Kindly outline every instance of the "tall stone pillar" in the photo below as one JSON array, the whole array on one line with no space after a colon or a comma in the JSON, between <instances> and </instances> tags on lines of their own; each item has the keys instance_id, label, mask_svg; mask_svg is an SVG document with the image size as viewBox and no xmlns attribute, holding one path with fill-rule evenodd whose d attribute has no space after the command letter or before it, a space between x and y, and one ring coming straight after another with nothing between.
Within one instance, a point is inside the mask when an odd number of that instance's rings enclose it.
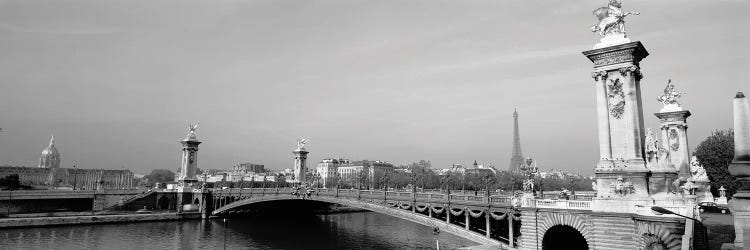
<instances>
[{"instance_id":1,"label":"tall stone pillar","mask_svg":"<svg viewBox=\"0 0 750 250\"><path fill-rule=\"evenodd\" d=\"M750 249L750 240L743 239L750 239L750 103L742 92L738 92L733 102L734 106L734 158L729 167L730 174L734 176L741 184L739 190L733 195L733 199L729 202L733 211L735 230L735 237L734 246L746 249Z\"/></svg>"},{"instance_id":2,"label":"tall stone pillar","mask_svg":"<svg viewBox=\"0 0 750 250\"><path fill-rule=\"evenodd\" d=\"M597 178L597 196L593 203L593 209L602 211L617 212L633 212L636 205L646 205L650 200L648 189L648 180L649 170L646 166L644 158L644 129L640 82L642 77L639 62L649 55L640 41L623 43L582 52L594 63L592 76L595 82L599 136L600 159L594 171Z\"/></svg>"},{"instance_id":3,"label":"tall stone pillar","mask_svg":"<svg viewBox=\"0 0 750 250\"><path fill-rule=\"evenodd\" d=\"M682 192L677 190L673 183L679 176L680 184L684 183L691 178L689 167L689 161L690 155L687 137L687 118L692 114L687 110L683 109L677 101L680 94L674 90L674 85L670 81L665 89L664 94L657 99L665 105L654 115L661 120L659 144L647 146L646 152L656 150L653 155L647 156L648 165L652 173L650 180L650 189L652 196L656 199L661 199L670 196L676 198L670 194Z\"/></svg>"},{"instance_id":4,"label":"tall stone pillar","mask_svg":"<svg viewBox=\"0 0 750 250\"><path fill-rule=\"evenodd\" d=\"M690 155L687 137L687 123L686 119L692 114L688 110L684 110L681 108L668 110L662 109L659 113L655 113L655 116L659 118L661 122L660 130L661 132L661 146L669 151L669 160L679 172L680 179L684 182L686 178L690 178L689 164Z\"/></svg>"},{"instance_id":5,"label":"tall stone pillar","mask_svg":"<svg viewBox=\"0 0 750 250\"><path fill-rule=\"evenodd\" d=\"M195 132L197 125L189 125L189 132L185 139L181 143L183 146L182 153L183 151L180 173L178 177L178 182L180 182L183 187L187 187L198 181L195 177L197 170L197 157L198 145L203 142L198 141Z\"/></svg>"},{"instance_id":6,"label":"tall stone pillar","mask_svg":"<svg viewBox=\"0 0 750 250\"><path fill-rule=\"evenodd\" d=\"M304 147L304 146L308 139L303 139L298 141L298 147L293 151L294 157L294 174L295 182L302 183L306 181L305 179L307 171L306 161L308 153Z\"/></svg>"}]
</instances>

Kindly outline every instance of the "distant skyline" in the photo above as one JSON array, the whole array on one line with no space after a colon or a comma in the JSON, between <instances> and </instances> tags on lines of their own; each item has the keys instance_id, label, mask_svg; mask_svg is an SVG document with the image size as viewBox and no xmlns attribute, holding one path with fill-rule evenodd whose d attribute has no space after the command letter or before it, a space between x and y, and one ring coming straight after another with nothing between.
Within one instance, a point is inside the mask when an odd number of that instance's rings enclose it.
<instances>
[{"instance_id":1,"label":"distant skyline","mask_svg":"<svg viewBox=\"0 0 750 250\"><path fill-rule=\"evenodd\" d=\"M181 144L190 122L199 124L198 168L226 169L243 162L258 163L275 170L292 167L296 138L310 138L308 165L313 168L322 158L341 157L356 160L384 160L398 165L430 159L434 168L446 168L455 163L471 165L474 161L506 170L512 153L513 110L518 107L521 144L525 156L535 158L543 171L552 168L591 174L598 157L595 89L590 74L592 63L580 52L591 49L600 38L588 29L596 20L591 11L607 4L606 0L562 1L501 1L479 0L453 1L335 1L229 1L152 1L148 0L116 1L73 0L69 1L0 1L0 165L37 166L40 154L53 134L62 157L61 167L120 169L123 165L137 173L147 173L156 168L175 170L180 166ZM750 50L747 46L750 2L741 0L622 0L624 9L642 14L628 17L626 25L630 39L642 42L650 54L641 64L644 77L641 83L645 126L658 129L658 120L653 114L661 108L656 99L670 78L683 95L680 102L694 115L688 118L690 151L714 130L732 128L732 99L737 91L750 92Z\"/></svg>"}]
</instances>

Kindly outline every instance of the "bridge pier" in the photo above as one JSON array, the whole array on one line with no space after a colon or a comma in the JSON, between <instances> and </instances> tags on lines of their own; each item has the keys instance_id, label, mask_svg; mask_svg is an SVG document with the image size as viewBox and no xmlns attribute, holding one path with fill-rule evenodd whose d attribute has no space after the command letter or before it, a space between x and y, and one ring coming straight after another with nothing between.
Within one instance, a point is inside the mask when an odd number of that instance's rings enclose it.
<instances>
[{"instance_id":1,"label":"bridge pier","mask_svg":"<svg viewBox=\"0 0 750 250\"><path fill-rule=\"evenodd\" d=\"M486 210L485 212L486 222L486 237L489 238L491 237L491 229L490 222L491 224L490 217L491 215L489 214L490 210Z\"/></svg>"},{"instance_id":2,"label":"bridge pier","mask_svg":"<svg viewBox=\"0 0 750 250\"><path fill-rule=\"evenodd\" d=\"M452 224L450 222L450 214L451 216L450 208L451 210L450 206L446 206L445 208L444 206L444 210L446 214L446 221L448 224Z\"/></svg>"},{"instance_id":3,"label":"bridge pier","mask_svg":"<svg viewBox=\"0 0 750 250\"><path fill-rule=\"evenodd\" d=\"M470 230L470 216L467 210L469 208L466 208L464 212L465 218L465 226L466 230Z\"/></svg>"}]
</instances>

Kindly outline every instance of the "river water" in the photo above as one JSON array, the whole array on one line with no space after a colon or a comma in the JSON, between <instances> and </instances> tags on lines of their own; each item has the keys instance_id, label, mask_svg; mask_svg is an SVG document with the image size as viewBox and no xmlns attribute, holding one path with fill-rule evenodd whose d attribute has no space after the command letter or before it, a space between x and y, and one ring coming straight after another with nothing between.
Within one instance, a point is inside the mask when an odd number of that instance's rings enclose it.
<instances>
[{"instance_id":1,"label":"river water","mask_svg":"<svg viewBox=\"0 0 750 250\"><path fill-rule=\"evenodd\" d=\"M293 218L284 217L246 218L235 218L227 219L225 227L222 219L155 222L65 226L38 228L25 228L0 230L0 249L223 249L226 243L226 249L428 249L435 248L436 236L432 233L432 228L404 220L373 212L359 212L324 215L312 215ZM439 233L438 238L441 249L450 249L477 244L465 239L446 233Z\"/></svg>"}]
</instances>

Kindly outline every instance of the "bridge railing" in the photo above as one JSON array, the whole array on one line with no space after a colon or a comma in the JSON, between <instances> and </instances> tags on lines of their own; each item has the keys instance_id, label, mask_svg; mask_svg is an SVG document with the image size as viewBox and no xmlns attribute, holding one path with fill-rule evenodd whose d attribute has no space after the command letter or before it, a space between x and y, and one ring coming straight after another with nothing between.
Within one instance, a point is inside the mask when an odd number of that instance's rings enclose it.
<instances>
[{"instance_id":1,"label":"bridge railing","mask_svg":"<svg viewBox=\"0 0 750 250\"><path fill-rule=\"evenodd\" d=\"M312 190L311 195L332 197L381 200L406 201L432 203L450 203L470 205L491 205L506 206L511 204L512 198L508 196L490 196L489 199L485 196L481 195L473 195L468 193L456 194L450 194L430 192L431 193L419 192L414 195L410 192L406 192L374 190L340 189L322 188ZM231 188L227 189L214 189L214 193L219 196L226 196L239 197L242 199L256 196L282 194L291 194L298 189L290 188ZM591 210L591 201L585 200L538 199L531 199L530 202L523 202L524 206L543 208L564 209ZM663 206L684 215L686 208L678 206ZM300 195L306 195L306 189L299 189Z\"/></svg>"},{"instance_id":2,"label":"bridge railing","mask_svg":"<svg viewBox=\"0 0 750 250\"><path fill-rule=\"evenodd\" d=\"M563 200L541 199L535 199L530 203L533 207L542 208L567 209L590 210L591 208L591 201L579 200Z\"/></svg>"}]
</instances>

